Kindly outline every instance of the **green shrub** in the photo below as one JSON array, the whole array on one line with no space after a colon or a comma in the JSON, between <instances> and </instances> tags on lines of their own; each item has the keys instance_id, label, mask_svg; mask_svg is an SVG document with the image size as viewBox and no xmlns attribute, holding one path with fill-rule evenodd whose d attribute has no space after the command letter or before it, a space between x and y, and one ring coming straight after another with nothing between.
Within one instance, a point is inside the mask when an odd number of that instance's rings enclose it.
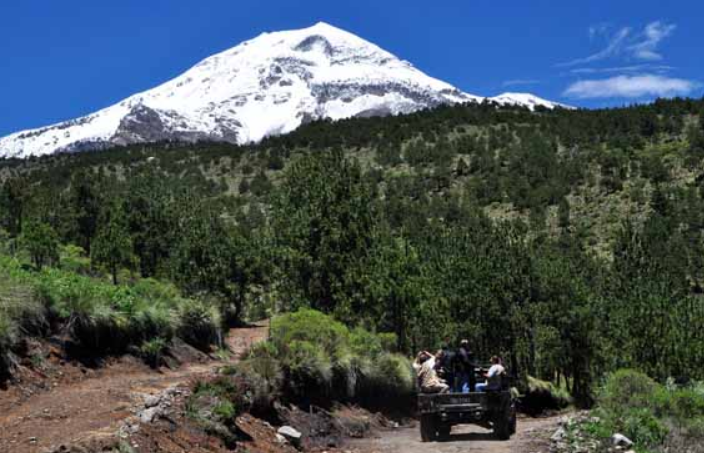
<instances>
[{"instance_id":1,"label":"green shrub","mask_svg":"<svg viewBox=\"0 0 704 453\"><path fill-rule=\"evenodd\" d=\"M48 326L48 314L45 306L41 300L37 297L36 292L28 285L13 280L4 275L0 277L0 311L14 323L18 329L27 334L38 335L44 333Z\"/></svg>"},{"instance_id":2,"label":"green shrub","mask_svg":"<svg viewBox=\"0 0 704 453\"><path fill-rule=\"evenodd\" d=\"M213 344L220 344L221 340L221 323L220 312L215 306L203 301L193 300L185 300L179 306L177 312L177 332L178 336L191 345L203 351L209 351Z\"/></svg>"},{"instance_id":3,"label":"green shrub","mask_svg":"<svg viewBox=\"0 0 704 453\"><path fill-rule=\"evenodd\" d=\"M161 337L167 341L171 340L174 335L176 328L176 322L173 309L165 305L157 303L149 305L145 301L143 305L129 317L131 336L135 341L145 340L150 338Z\"/></svg>"},{"instance_id":4,"label":"green shrub","mask_svg":"<svg viewBox=\"0 0 704 453\"><path fill-rule=\"evenodd\" d=\"M286 370L287 377L286 382L292 395L307 400L321 398L328 395L331 390L333 363L321 344L296 340L289 344L282 359L282 363Z\"/></svg>"},{"instance_id":5,"label":"green shrub","mask_svg":"<svg viewBox=\"0 0 704 453\"><path fill-rule=\"evenodd\" d=\"M4 312L0 311L0 351L7 351L13 343L16 331L16 327L11 319Z\"/></svg>"},{"instance_id":6,"label":"green shrub","mask_svg":"<svg viewBox=\"0 0 704 453\"><path fill-rule=\"evenodd\" d=\"M629 409L652 409L655 404L655 395L661 391L662 387L652 379L643 373L633 370L619 370L609 375L599 395L599 403L602 408L608 412L618 415L621 411Z\"/></svg>"},{"instance_id":7,"label":"green shrub","mask_svg":"<svg viewBox=\"0 0 704 453\"><path fill-rule=\"evenodd\" d=\"M264 342L256 343L249 349L245 355L246 359L271 358L279 358L279 352L274 343L267 341Z\"/></svg>"},{"instance_id":8,"label":"green shrub","mask_svg":"<svg viewBox=\"0 0 704 453\"><path fill-rule=\"evenodd\" d=\"M371 360L367 357L351 353L339 357L334 361L332 370L331 397L336 400L345 401L355 400L353 399L358 396L359 385L361 376L369 373L371 368Z\"/></svg>"},{"instance_id":9,"label":"green shrub","mask_svg":"<svg viewBox=\"0 0 704 453\"><path fill-rule=\"evenodd\" d=\"M187 342L203 350L209 350L210 346L220 342L220 316L217 308L206 302L183 299L174 285L151 279L138 280L133 286L115 286L103 280L75 273L77 269L46 268L41 272L31 272L24 269L18 260L0 255L0 311L10 318L21 332L35 335L47 333L49 325L48 318L58 322L71 339L71 352L93 356L102 354L123 353L134 347L138 349L156 338L168 342L177 334ZM79 259L81 252L79 248L66 246L63 251L64 256L68 256L67 265L72 266L71 259ZM149 361L153 356L143 350Z\"/></svg>"},{"instance_id":10,"label":"green shrub","mask_svg":"<svg viewBox=\"0 0 704 453\"><path fill-rule=\"evenodd\" d=\"M131 288L134 293L141 298L153 301L163 301L175 303L183 298L176 286L168 282L164 282L150 278L138 280Z\"/></svg>"},{"instance_id":11,"label":"green shrub","mask_svg":"<svg viewBox=\"0 0 704 453\"><path fill-rule=\"evenodd\" d=\"M223 377L210 381L200 381L196 383L186 403L186 414L195 421L209 434L220 437L228 448L234 449L237 441L235 419L242 412L236 402L240 399L240 391L233 380L228 377Z\"/></svg>"},{"instance_id":12,"label":"green shrub","mask_svg":"<svg viewBox=\"0 0 704 453\"><path fill-rule=\"evenodd\" d=\"M283 369L276 359L269 357L258 357L247 359L231 367L226 368L223 373L232 378L240 390L239 404L243 409L251 411L256 414L264 415L272 410L274 402L281 396L284 379Z\"/></svg>"},{"instance_id":13,"label":"green shrub","mask_svg":"<svg viewBox=\"0 0 704 453\"><path fill-rule=\"evenodd\" d=\"M10 360L8 355L15 341L17 331L16 326L12 320L0 310L0 382L8 375L10 367Z\"/></svg>"},{"instance_id":14,"label":"green shrub","mask_svg":"<svg viewBox=\"0 0 704 453\"><path fill-rule=\"evenodd\" d=\"M235 407L233 403L229 401L222 401L217 404L213 410L213 414L219 419L228 421L236 419L237 412Z\"/></svg>"},{"instance_id":15,"label":"green shrub","mask_svg":"<svg viewBox=\"0 0 704 453\"><path fill-rule=\"evenodd\" d=\"M353 353L360 356L375 357L384 352L384 347L381 336L366 330L360 327L357 327L350 332L349 339L350 348Z\"/></svg>"},{"instance_id":16,"label":"green shrub","mask_svg":"<svg viewBox=\"0 0 704 453\"><path fill-rule=\"evenodd\" d=\"M60 251L60 265L63 270L74 273L88 275L91 273L91 263L83 248L72 244L69 244L62 247Z\"/></svg>"},{"instance_id":17,"label":"green shrub","mask_svg":"<svg viewBox=\"0 0 704 453\"><path fill-rule=\"evenodd\" d=\"M126 319L128 334L131 342L138 344L156 337L161 337L169 341L173 336L176 328L175 323L173 305L176 301L168 301L158 298L150 298L145 294L141 294L132 287L115 287L110 298L110 305Z\"/></svg>"},{"instance_id":18,"label":"green shrub","mask_svg":"<svg viewBox=\"0 0 704 453\"><path fill-rule=\"evenodd\" d=\"M168 346L168 340L161 338L155 338L145 342L140 347L140 353L142 357L148 364L154 368L160 367L163 355Z\"/></svg>"},{"instance_id":19,"label":"green shrub","mask_svg":"<svg viewBox=\"0 0 704 453\"><path fill-rule=\"evenodd\" d=\"M521 409L528 413L536 415L548 410L553 410L562 409L568 406L573 402L569 392L566 388L557 386L553 383L528 376L527 383L527 387L521 400Z\"/></svg>"},{"instance_id":20,"label":"green shrub","mask_svg":"<svg viewBox=\"0 0 704 453\"><path fill-rule=\"evenodd\" d=\"M56 314L65 326L67 332L78 347L85 352L95 352L102 353L111 351L122 350L126 347L128 322L111 304L112 289L108 290L105 285L89 278L62 272L53 269L42 272L36 285L39 296Z\"/></svg>"},{"instance_id":21,"label":"green shrub","mask_svg":"<svg viewBox=\"0 0 704 453\"><path fill-rule=\"evenodd\" d=\"M398 338L396 334L392 333L379 333L377 335L381 343L382 350L386 352L398 352L397 349Z\"/></svg>"},{"instance_id":22,"label":"green shrub","mask_svg":"<svg viewBox=\"0 0 704 453\"><path fill-rule=\"evenodd\" d=\"M20 244L29 254L36 269L41 270L43 266L57 262L59 259L59 237L53 228L48 224L31 218L24 226L22 233L19 239Z\"/></svg>"},{"instance_id":23,"label":"green shrub","mask_svg":"<svg viewBox=\"0 0 704 453\"><path fill-rule=\"evenodd\" d=\"M60 319L67 320L76 317L90 317L94 312L99 311L98 305L107 305L107 298L101 297L100 285L87 278L71 274L63 274L53 270L42 273L36 284L39 297L56 311Z\"/></svg>"},{"instance_id":24,"label":"green shrub","mask_svg":"<svg viewBox=\"0 0 704 453\"><path fill-rule=\"evenodd\" d=\"M226 411L221 411L217 414L214 413L214 408L224 402L229 402L234 410L235 401L239 399L240 390L236 385L235 381L228 377L220 377L210 381L199 381L195 384L191 395L188 400L186 405L187 413L195 418L209 418L214 414L217 421L225 422L231 420L237 415L237 411L233 410L231 414ZM208 403L206 407L202 405L193 405L199 400L207 399ZM227 418L221 418L224 414Z\"/></svg>"},{"instance_id":25,"label":"green shrub","mask_svg":"<svg viewBox=\"0 0 704 453\"><path fill-rule=\"evenodd\" d=\"M679 387L670 382L664 387L642 373L631 370L620 370L608 376L599 396L600 411L603 416L603 423L615 432L621 432L633 440L639 448L659 448L666 444L670 446L670 451L688 451L689 446L700 444L704 436L699 436L698 429L703 426L698 420L704 420L704 396L698 392L696 386L686 387Z\"/></svg>"},{"instance_id":26,"label":"green shrub","mask_svg":"<svg viewBox=\"0 0 704 453\"><path fill-rule=\"evenodd\" d=\"M653 406L657 416L671 418L678 422L682 422L694 419L700 417L704 417L704 395L702 395L694 388L676 388L669 390L662 388L654 395L653 402Z\"/></svg>"},{"instance_id":27,"label":"green shrub","mask_svg":"<svg viewBox=\"0 0 704 453\"><path fill-rule=\"evenodd\" d=\"M375 360L372 361L370 372L362 378L362 383L364 394L377 397L404 397L415 393L415 377L410 360L403 356L395 354L386 353L381 355Z\"/></svg>"},{"instance_id":28,"label":"green shrub","mask_svg":"<svg viewBox=\"0 0 704 453\"><path fill-rule=\"evenodd\" d=\"M293 344L297 342L305 342L314 343L331 357L336 357L345 353L349 343L349 331L345 325L318 311L307 309L303 309L296 312L277 317L272 321L271 330L271 338L278 349L283 352Z\"/></svg>"},{"instance_id":29,"label":"green shrub","mask_svg":"<svg viewBox=\"0 0 704 453\"><path fill-rule=\"evenodd\" d=\"M622 433L638 445L648 447L655 447L663 444L668 433L668 429L647 409L632 409L625 411L620 420L615 423L616 430Z\"/></svg>"},{"instance_id":30,"label":"green shrub","mask_svg":"<svg viewBox=\"0 0 704 453\"><path fill-rule=\"evenodd\" d=\"M272 322L271 340L255 346L248 352L246 361L255 364L259 361L270 368L277 364L286 376L284 395L292 401L301 404L328 404L332 401L379 402L382 395L394 398L404 398L414 394L415 380L410 361L406 358L389 352L397 342L394 334L377 334L358 327L350 332L345 325L322 313L307 308L296 312L277 317Z\"/></svg>"},{"instance_id":31,"label":"green shrub","mask_svg":"<svg viewBox=\"0 0 704 453\"><path fill-rule=\"evenodd\" d=\"M50 306L66 327L67 331L77 346L86 353L122 353L131 345L138 345L157 336L168 340L174 335L175 323L172 305L176 302L158 298L147 298L147 291L140 287L114 286L102 281L58 270L48 270L43 272L36 283L37 292L46 305Z\"/></svg>"}]
</instances>

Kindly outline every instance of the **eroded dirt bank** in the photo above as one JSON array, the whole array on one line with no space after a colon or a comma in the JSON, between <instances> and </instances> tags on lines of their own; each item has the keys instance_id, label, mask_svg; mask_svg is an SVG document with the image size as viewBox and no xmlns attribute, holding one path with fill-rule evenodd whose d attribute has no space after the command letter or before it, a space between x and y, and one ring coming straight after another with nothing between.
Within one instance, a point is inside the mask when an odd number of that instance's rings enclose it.
<instances>
[{"instance_id":1,"label":"eroded dirt bank","mask_svg":"<svg viewBox=\"0 0 704 453\"><path fill-rule=\"evenodd\" d=\"M61 451L61 447L99 442L101 438L114 438L122 423L134 416L136 411L150 395L156 395L168 388L188 387L192 381L212 375L222 366L233 362L251 345L266 338L268 324L264 323L251 328L233 329L229 334L226 341L231 356L225 359L201 358L199 363L189 363L176 369L156 371L149 368L137 360L127 357L120 359L101 369L92 370L79 367L75 364L65 364L58 367L51 378L35 376L38 383L28 390L29 384L25 383L0 391L0 453L43 453L49 451Z\"/></svg>"}]
</instances>

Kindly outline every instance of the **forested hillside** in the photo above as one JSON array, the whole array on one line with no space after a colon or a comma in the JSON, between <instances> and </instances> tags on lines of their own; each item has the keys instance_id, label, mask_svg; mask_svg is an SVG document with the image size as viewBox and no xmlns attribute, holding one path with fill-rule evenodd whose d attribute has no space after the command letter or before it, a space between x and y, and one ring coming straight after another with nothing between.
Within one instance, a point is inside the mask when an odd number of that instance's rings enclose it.
<instances>
[{"instance_id":1,"label":"forested hillside","mask_svg":"<svg viewBox=\"0 0 704 453\"><path fill-rule=\"evenodd\" d=\"M57 268L127 287L149 277L175 283L183 296L215 305L230 322L308 306L323 311L350 325L395 335L398 352L438 347L446 339L469 338L479 356L503 354L514 372L567 384L580 403L591 401L593 384L605 373L623 367L638 368L657 378L704 379L704 229L704 101L678 99L614 110L582 111L500 108L487 104L449 107L398 117L311 123L291 134L248 146L165 143L2 163L1 216L3 253L28 262L43 276ZM12 316L0 311L0 326L12 323ZM0 353L12 345L0 338Z\"/></svg>"}]
</instances>

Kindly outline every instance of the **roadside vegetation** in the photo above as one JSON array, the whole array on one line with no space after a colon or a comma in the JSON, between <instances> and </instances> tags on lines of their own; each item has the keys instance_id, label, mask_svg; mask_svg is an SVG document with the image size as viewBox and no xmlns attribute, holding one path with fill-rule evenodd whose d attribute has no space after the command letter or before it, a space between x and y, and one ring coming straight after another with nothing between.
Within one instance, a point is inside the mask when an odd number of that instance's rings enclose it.
<instances>
[{"instance_id":1,"label":"roadside vegetation","mask_svg":"<svg viewBox=\"0 0 704 453\"><path fill-rule=\"evenodd\" d=\"M680 383L670 380L663 384L656 382L643 373L631 370L621 370L608 375L599 392L597 409L592 412L592 417L587 421L571 427L571 431L579 431L599 442L603 450L607 452L613 433L621 433L634 442L636 451L640 453L681 452L699 452L704 444L704 385L700 382Z\"/></svg>"},{"instance_id":2,"label":"roadside vegetation","mask_svg":"<svg viewBox=\"0 0 704 453\"><path fill-rule=\"evenodd\" d=\"M207 431L218 436L231 446L237 438L234 420L238 415L247 412L275 422L279 419L278 408L291 404L308 411L319 408L332 409L337 404L355 404L377 411L401 414L411 413L415 400L416 384L410 361L407 357L393 352L395 345L393 335L374 333L359 327L351 329L329 316L311 309L303 309L276 317L272 320L270 340L254 346L237 365L224 368L218 378L196 384L187 405L187 413Z\"/></svg>"},{"instance_id":3,"label":"roadside vegetation","mask_svg":"<svg viewBox=\"0 0 704 453\"><path fill-rule=\"evenodd\" d=\"M130 353L140 356L155 367L160 365L160 358L175 336L206 352L219 341L222 325L217 307L195 300L183 298L174 286L149 279L140 279L128 285L115 285L98 276L90 276L58 268L44 268L40 271L28 267L16 258L1 256L0 262L0 362L3 374L7 375L12 365L11 352L21 352L23 339L27 337L44 337L55 336L63 340L69 354L77 358L93 358Z\"/></svg>"},{"instance_id":4,"label":"roadside vegetation","mask_svg":"<svg viewBox=\"0 0 704 453\"><path fill-rule=\"evenodd\" d=\"M602 377L624 367L640 370L659 382L704 379L704 101L677 99L628 108L594 111L537 111L481 105L446 107L406 116L312 123L289 135L246 146L204 143L139 145L100 152L1 163L0 216L3 255L0 265L12 283L28 288L52 327L57 319L75 346L111 354L133 346L154 362L175 335L203 349L219 341L220 327L288 312L303 313L305 325L320 322L307 308L333 318L348 333L319 332L320 338L276 340L255 354L268 355L273 387L277 369L297 386L288 390L302 401L346 389L347 397L362 398L384 372L401 384L402 360L388 351L410 356L420 349L435 349L447 339L468 338L477 357L502 356L525 390L531 386L530 376L548 383L581 406L593 405ZM6 350L30 331L15 309L0 310L0 346ZM374 332L382 346L356 331ZM288 330L275 326L274 332L286 338ZM330 341L323 351L317 341Z\"/></svg>"}]
</instances>

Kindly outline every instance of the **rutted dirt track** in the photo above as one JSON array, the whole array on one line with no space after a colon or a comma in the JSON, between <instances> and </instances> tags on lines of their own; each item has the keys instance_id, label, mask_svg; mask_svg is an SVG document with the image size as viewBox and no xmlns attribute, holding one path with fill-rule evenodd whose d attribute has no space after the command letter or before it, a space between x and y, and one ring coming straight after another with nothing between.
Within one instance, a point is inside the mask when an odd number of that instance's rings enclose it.
<instances>
[{"instance_id":1,"label":"rutted dirt track","mask_svg":"<svg viewBox=\"0 0 704 453\"><path fill-rule=\"evenodd\" d=\"M195 379L213 374L219 368L230 361L210 360L203 363L185 365L179 369L156 372L134 360L124 359L97 371L89 370L84 378L63 384L60 377L56 381L47 383L48 390L33 392L29 395L19 394L12 389L0 392L0 453L42 453L60 446L84 442L88 439L114 436L121 422L134 415L134 411L147 395L157 394L168 388L186 386ZM252 344L267 337L266 323L252 328L232 329L226 341L233 362Z\"/></svg>"},{"instance_id":2,"label":"rutted dirt track","mask_svg":"<svg viewBox=\"0 0 704 453\"><path fill-rule=\"evenodd\" d=\"M500 441L495 439L490 431L477 427L472 426L454 427L449 440L444 442L425 443L421 442L418 428L406 428L384 433L376 438L360 440L353 443L349 451L356 453L548 453L550 444L549 438L557 429L560 417L549 417L545 418L520 418L518 424L518 433L509 441Z\"/></svg>"}]
</instances>

